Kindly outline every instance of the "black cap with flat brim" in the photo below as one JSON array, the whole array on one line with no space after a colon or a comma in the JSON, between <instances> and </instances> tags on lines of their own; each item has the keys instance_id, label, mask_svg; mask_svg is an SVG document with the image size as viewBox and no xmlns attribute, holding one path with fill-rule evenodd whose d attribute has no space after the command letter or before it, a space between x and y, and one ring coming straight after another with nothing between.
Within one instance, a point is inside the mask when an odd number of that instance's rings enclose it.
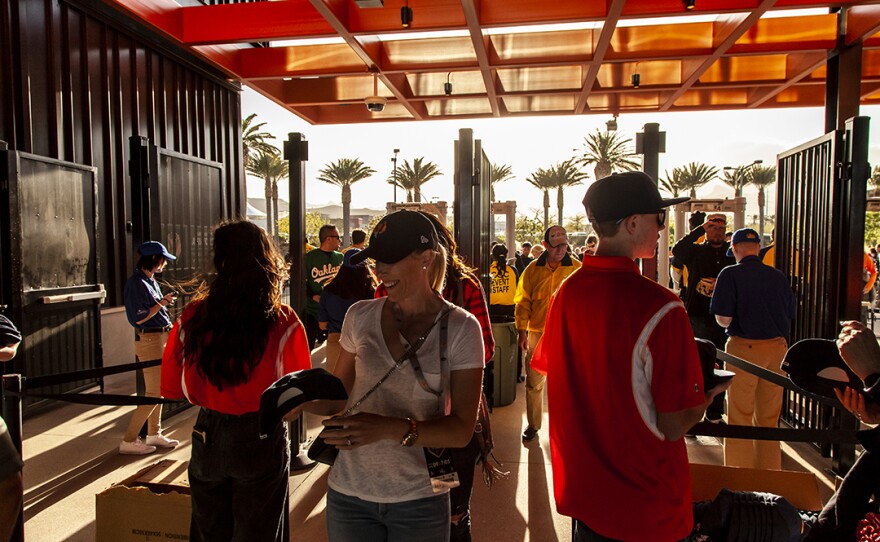
<instances>
[{"instance_id":1,"label":"black cap with flat brim","mask_svg":"<svg viewBox=\"0 0 880 542\"><path fill-rule=\"evenodd\" d=\"M703 378L703 388L704 392L709 390L729 380L736 374L732 372L716 368L717 352L716 346L710 341L705 339L695 338L699 355Z\"/></svg>"},{"instance_id":2,"label":"black cap with flat brim","mask_svg":"<svg viewBox=\"0 0 880 542\"><path fill-rule=\"evenodd\" d=\"M834 389L843 391L845 387L852 387L856 389L861 389L863 385L860 379L846 364L840 354L835 340L813 338L799 341L789 348L781 364L781 369L786 372L793 383L800 388L813 394L830 399L836 400Z\"/></svg>"},{"instance_id":3,"label":"black cap with flat brim","mask_svg":"<svg viewBox=\"0 0 880 542\"><path fill-rule=\"evenodd\" d=\"M612 174L597 181L590 186L583 201L591 222L595 221L599 223L616 221L633 215L654 213L676 204L688 201L690 197L682 197L667 199L661 197L657 185L651 177L644 172L636 171Z\"/></svg>"},{"instance_id":4,"label":"black cap with flat brim","mask_svg":"<svg viewBox=\"0 0 880 542\"><path fill-rule=\"evenodd\" d=\"M340 379L322 368L313 368L298 371L284 375L265 390L261 395L259 415L260 435L262 439L271 433L285 415L294 408L306 402L319 399L328 400L344 400L349 397Z\"/></svg>"}]
</instances>

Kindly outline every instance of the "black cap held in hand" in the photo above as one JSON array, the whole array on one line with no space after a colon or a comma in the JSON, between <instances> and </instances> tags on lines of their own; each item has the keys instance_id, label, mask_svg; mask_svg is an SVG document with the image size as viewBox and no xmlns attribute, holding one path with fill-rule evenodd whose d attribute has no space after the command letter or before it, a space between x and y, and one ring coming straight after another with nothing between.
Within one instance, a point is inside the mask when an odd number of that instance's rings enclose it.
<instances>
[{"instance_id":1,"label":"black cap held in hand","mask_svg":"<svg viewBox=\"0 0 880 542\"><path fill-rule=\"evenodd\" d=\"M306 402L317 399L332 400L344 400L349 397L341 381L336 377L322 368L314 368L295 372L283 376L264 391L261 396L259 413L260 437L264 438L271 433L284 416L294 408Z\"/></svg>"},{"instance_id":2,"label":"black cap held in hand","mask_svg":"<svg viewBox=\"0 0 880 542\"><path fill-rule=\"evenodd\" d=\"M790 380L797 386L806 391L836 401L835 388L841 391L848 386L860 390L864 384L846 364L840 355L836 342L830 339L802 339L790 347L786 353L781 365L782 370L788 373Z\"/></svg>"}]
</instances>

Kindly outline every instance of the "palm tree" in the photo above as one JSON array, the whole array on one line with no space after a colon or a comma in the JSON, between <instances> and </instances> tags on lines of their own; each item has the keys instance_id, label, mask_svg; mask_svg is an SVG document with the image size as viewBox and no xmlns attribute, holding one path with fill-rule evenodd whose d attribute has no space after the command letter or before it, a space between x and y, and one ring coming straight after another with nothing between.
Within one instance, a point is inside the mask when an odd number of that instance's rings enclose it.
<instances>
[{"instance_id":1,"label":"palm tree","mask_svg":"<svg viewBox=\"0 0 880 542\"><path fill-rule=\"evenodd\" d=\"M289 163L281 159L279 150L270 146L271 151L260 150L249 162L247 168L248 173L264 180L265 184L267 222L267 233L278 242L278 202L277 181L288 176Z\"/></svg>"},{"instance_id":2,"label":"palm tree","mask_svg":"<svg viewBox=\"0 0 880 542\"><path fill-rule=\"evenodd\" d=\"M251 125L256 117L256 113L250 115L242 121L241 129L242 133L242 146L244 166L247 170L251 155L260 152L277 152L279 151L265 140L269 139L276 139L272 134L260 130L267 123L263 122L257 124Z\"/></svg>"},{"instance_id":3,"label":"palm tree","mask_svg":"<svg viewBox=\"0 0 880 542\"><path fill-rule=\"evenodd\" d=\"M758 187L759 226L759 235L763 240L765 215L764 216L765 198L765 187L776 182L776 175L777 171L775 166L765 166L755 165L752 170L751 179L751 184Z\"/></svg>"},{"instance_id":4,"label":"palm tree","mask_svg":"<svg viewBox=\"0 0 880 542\"><path fill-rule=\"evenodd\" d=\"M526 181L539 189L543 191L544 225L545 232L549 225L549 209L550 205L549 190L555 187L555 185L549 171L540 168L531 174L531 176L526 178Z\"/></svg>"},{"instance_id":5,"label":"palm tree","mask_svg":"<svg viewBox=\"0 0 880 542\"><path fill-rule=\"evenodd\" d=\"M344 242L346 246L350 244L350 219L351 185L358 181L371 176L377 172L358 159L341 158L334 163L329 164L319 171L318 180L341 187L342 195Z\"/></svg>"},{"instance_id":6,"label":"palm tree","mask_svg":"<svg viewBox=\"0 0 880 542\"><path fill-rule=\"evenodd\" d=\"M576 159L570 159L552 166L548 171L551 183L557 190L557 205L558 211L557 224L561 226L563 218L564 189L571 186L582 184L583 180L589 177L587 173L582 171L578 165Z\"/></svg>"},{"instance_id":7,"label":"palm tree","mask_svg":"<svg viewBox=\"0 0 880 542\"><path fill-rule=\"evenodd\" d=\"M601 179L610 175L616 171L629 171L638 169L641 165L639 161L632 159L637 154L627 146L633 140L624 138L615 131L608 131L602 132L598 130L594 133L589 135L584 138L585 143L581 156L574 158L584 167L595 163L594 172L595 179Z\"/></svg>"},{"instance_id":8,"label":"palm tree","mask_svg":"<svg viewBox=\"0 0 880 542\"><path fill-rule=\"evenodd\" d=\"M389 184L396 185L407 192L407 202L421 202L421 186L433 178L442 174L437 165L429 161L424 163L424 157L414 158L412 164L405 160L402 165L395 168L388 180Z\"/></svg>"},{"instance_id":9,"label":"palm tree","mask_svg":"<svg viewBox=\"0 0 880 542\"><path fill-rule=\"evenodd\" d=\"M682 172L680 168L674 168L671 175L667 170L665 173L667 178L658 180L659 188L669 193L673 198L677 198L679 194L686 190L686 188L682 183Z\"/></svg>"},{"instance_id":10,"label":"palm tree","mask_svg":"<svg viewBox=\"0 0 880 542\"><path fill-rule=\"evenodd\" d=\"M495 202L495 195L494 186L497 184L513 178L511 166L504 164L492 164L490 173L491 189L490 187L491 192L490 201Z\"/></svg>"},{"instance_id":11,"label":"palm tree","mask_svg":"<svg viewBox=\"0 0 880 542\"><path fill-rule=\"evenodd\" d=\"M673 173L675 176L675 169L679 170L680 179L682 190L689 190L691 198L696 199L696 189L715 179L718 175L718 168L697 162L692 162L683 167L674 168Z\"/></svg>"},{"instance_id":12,"label":"palm tree","mask_svg":"<svg viewBox=\"0 0 880 542\"><path fill-rule=\"evenodd\" d=\"M734 197L741 197L743 194L743 188L751 182L751 171L754 166L752 165L745 165L731 168L727 167L724 168L721 180L726 184L734 189Z\"/></svg>"}]
</instances>

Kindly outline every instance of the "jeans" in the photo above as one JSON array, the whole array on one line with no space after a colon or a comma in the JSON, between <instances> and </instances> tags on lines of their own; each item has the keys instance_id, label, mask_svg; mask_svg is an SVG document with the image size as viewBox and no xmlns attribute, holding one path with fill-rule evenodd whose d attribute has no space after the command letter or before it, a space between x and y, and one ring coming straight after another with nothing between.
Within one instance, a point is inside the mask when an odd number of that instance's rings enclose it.
<instances>
[{"instance_id":1,"label":"jeans","mask_svg":"<svg viewBox=\"0 0 880 542\"><path fill-rule=\"evenodd\" d=\"M475 433L467 447L451 449L456 471L459 475L460 485L450 490L450 509L452 515L464 514L459 523L451 527L451 541L456 542L469 542L471 538L471 520L469 512L471 495L473 490L476 461L481 451L478 439Z\"/></svg>"},{"instance_id":2,"label":"jeans","mask_svg":"<svg viewBox=\"0 0 880 542\"><path fill-rule=\"evenodd\" d=\"M395 503L374 503L350 496L328 489L326 514L328 538L330 542L448 542L450 525L449 494L443 494L418 500Z\"/></svg>"},{"instance_id":3,"label":"jeans","mask_svg":"<svg viewBox=\"0 0 880 542\"><path fill-rule=\"evenodd\" d=\"M287 542L289 538L288 489L289 448L286 424L280 422L266 439L259 439L259 418L256 412L239 416L222 414L202 408L193 429L192 455L188 473L192 498L191 541L234 541L238 542L265 541Z\"/></svg>"}]
</instances>

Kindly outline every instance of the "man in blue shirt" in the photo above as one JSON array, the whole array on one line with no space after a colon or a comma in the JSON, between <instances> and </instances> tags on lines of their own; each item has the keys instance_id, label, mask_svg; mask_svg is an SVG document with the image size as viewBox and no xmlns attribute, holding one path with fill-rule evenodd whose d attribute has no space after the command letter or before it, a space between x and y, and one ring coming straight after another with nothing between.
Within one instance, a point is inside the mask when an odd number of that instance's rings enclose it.
<instances>
[{"instance_id":1,"label":"man in blue shirt","mask_svg":"<svg viewBox=\"0 0 880 542\"><path fill-rule=\"evenodd\" d=\"M759 257L760 237L753 229L745 228L734 232L728 255L735 257L737 264L723 269L718 276L710 304L710 311L729 337L724 351L774 372L781 373L780 364L788 348L791 326L796 310L796 300L787 278L778 270L762 263ZM737 374L728 392L728 424L777 428L782 400L782 388L749 373L730 367ZM725 465L767 469L781 469L781 454L779 442L727 438L725 442L724 455Z\"/></svg>"}]
</instances>

